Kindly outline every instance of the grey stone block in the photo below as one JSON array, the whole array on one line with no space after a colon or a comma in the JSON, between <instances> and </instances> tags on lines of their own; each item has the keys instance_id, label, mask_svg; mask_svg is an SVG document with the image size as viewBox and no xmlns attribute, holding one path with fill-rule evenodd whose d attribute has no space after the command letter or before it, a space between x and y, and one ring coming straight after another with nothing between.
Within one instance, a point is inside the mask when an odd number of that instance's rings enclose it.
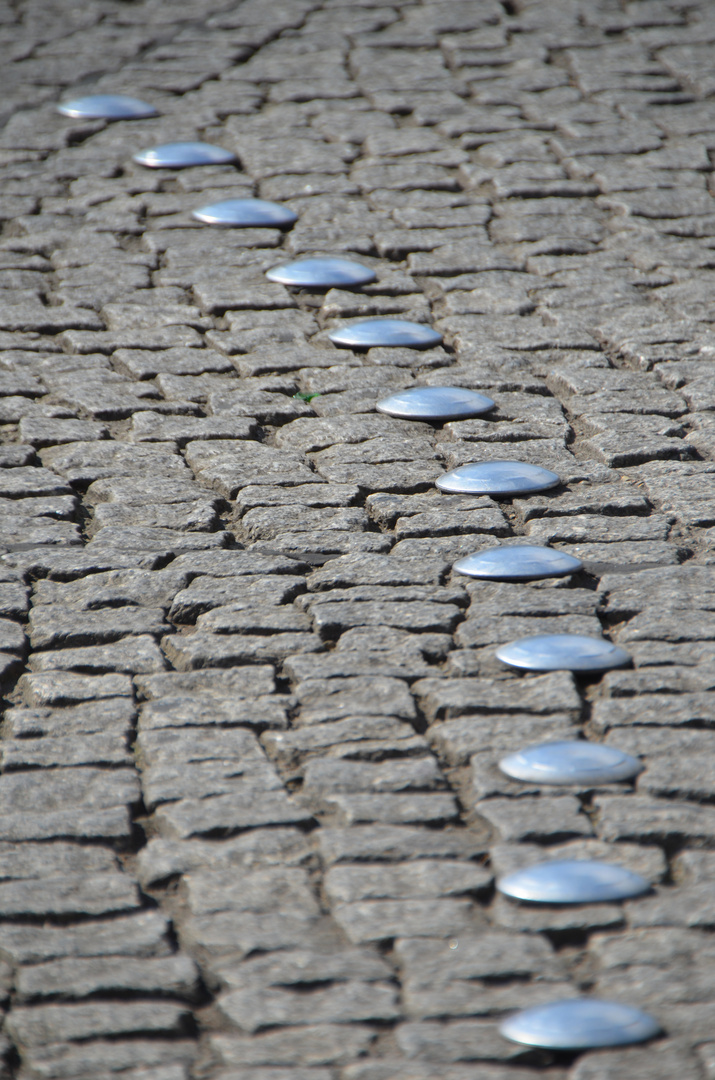
<instances>
[{"instance_id":1,"label":"grey stone block","mask_svg":"<svg viewBox=\"0 0 715 1080\"><path fill-rule=\"evenodd\" d=\"M337 905L332 909L332 916L350 941L356 944L386 941L404 934L414 937L432 937L437 930L447 938L473 928L473 906L470 900L438 899L404 899L399 900L373 900Z\"/></svg>"},{"instance_id":2,"label":"grey stone block","mask_svg":"<svg viewBox=\"0 0 715 1080\"><path fill-rule=\"evenodd\" d=\"M432 721L439 719L451 720L461 715L499 713L519 713L532 712L536 714L564 713L576 719L580 712L581 704L572 676L566 671L516 680L512 679L505 680L481 679L419 680L412 688L420 700L425 715Z\"/></svg>"},{"instance_id":3,"label":"grey stone block","mask_svg":"<svg viewBox=\"0 0 715 1080\"><path fill-rule=\"evenodd\" d=\"M73 705L83 701L91 701L103 698L132 697L132 689L131 680L125 675L113 674L98 676L85 676L67 672L24 674L18 685L27 704L33 706L52 706Z\"/></svg>"},{"instance_id":4,"label":"grey stone block","mask_svg":"<svg viewBox=\"0 0 715 1080\"><path fill-rule=\"evenodd\" d=\"M157 826L163 835L179 839L220 833L226 835L247 829L268 825L280 825L310 823L311 815L280 791L268 792L262 795L257 790L249 793L211 796L204 799L184 799L159 808L155 815Z\"/></svg>"},{"instance_id":5,"label":"grey stone block","mask_svg":"<svg viewBox=\"0 0 715 1080\"><path fill-rule=\"evenodd\" d=\"M374 1040L376 1034L368 1027L355 1024L338 1024L334 1023L310 1024L303 1027L287 1027L248 1036L216 1033L210 1036L210 1047L224 1065L245 1068L264 1065L275 1066L303 1066L338 1065L346 1063L365 1054Z\"/></svg>"},{"instance_id":6,"label":"grey stone block","mask_svg":"<svg viewBox=\"0 0 715 1080\"><path fill-rule=\"evenodd\" d=\"M325 894L331 904L348 903L370 899L426 898L465 894L478 894L487 890L492 880L492 873L478 864L443 859L438 860L420 859L411 863L394 866L374 865L367 863L351 866L334 866L325 874L324 885Z\"/></svg>"},{"instance_id":7,"label":"grey stone block","mask_svg":"<svg viewBox=\"0 0 715 1080\"><path fill-rule=\"evenodd\" d=\"M110 958L66 959L20 968L17 990L20 1002L55 997L83 998L98 993L132 992L190 999L196 995L198 973L195 964L186 956L178 955L155 959Z\"/></svg>"},{"instance_id":8,"label":"grey stone block","mask_svg":"<svg viewBox=\"0 0 715 1080\"><path fill-rule=\"evenodd\" d=\"M430 1067L425 1063L437 1063L434 1068L443 1063L506 1060L517 1057L520 1051L511 1047L498 1033L498 1024L486 1020L466 1020L441 1021L408 1021L398 1026L396 1036L399 1048L418 1067Z\"/></svg>"},{"instance_id":9,"label":"grey stone block","mask_svg":"<svg viewBox=\"0 0 715 1080\"><path fill-rule=\"evenodd\" d=\"M383 1021L395 1019L399 1015L393 986L377 983L348 982L325 989L316 989L299 995L279 988L263 990L235 990L218 998L217 1007L229 1021L244 1031L255 1031L267 1027L285 1026L303 1023L376 1020Z\"/></svg>"},{"instance_id":10,"label":"grey stone block","mask_svg":"<svg viewBox=\"0 0 715 1080\"><path fill-rule=\"evenodd\" d=\"M238 667L228 671L221 670L190 673L167 672L160 675L139 676L136 681L136 686L143 697L149 700L157 700L168 694L190 693L206 693L219 696L230 695L237 698L271 693L276 689L273 668L267 665Z\"/></svg>"},{"instance_id":11,"label":"grey stone block","mask_svg":"<svg viewBox=\"0 0 715 1080\"><path fill-rule=\"evenodd\" d=\"M72 494L72 490L56 473L44 468L26 466L28 467L4 468L0 473L0 496L13 499L35 497L65 496Z\"/></svg>"},{"instance_id":12,"label":"grey stone block","mask_svg":"<svg viewBox=\"0 0 715 1080\"><path fill-rule=\"evenodd\" d=\"M450 605L425 602L402 603L393 601L352 602L339 601L321 603L312 607L313 624L323 637L332 637L355 626L393 626L398 628L437 633L448 633L453 629L460 617L459 611Z\"/></svg>"},{"instance_id":13,"label":"grey stone block","mask_svg":"<svg viewBox=\"0 0 715 1080\"><path fill-rule=\"evenodd\" d=\"M55 737L101 734L116 734L127 736L137 713L129 697L110 697L103 700L90 700L81 704L58 709L15 707L7 710L5 716L5 731L10 738L34 738L44 735Z\"/></svg>"},{"instance_id":14,"label":"grey stone block","mask_svg":"<svg viewBox=\"0 0 715 1080\"><path fill-rule=\"evenodd\" d=\"M29 590L22 583L4 582L0 586L0 615L4 618L22 619L28 610L29 605L28 594Z\"/></svg>"},{"instance_id":15,"label":"grey stone block","mask_svg":"<svg viewBox=\"0 0 715 1080\"><path fill-rule=\"evenodd\" d=\"M230 693L215 693L204 692L191 694L170 693L156 701L152 701L142 707L138 726L143 730L205 726L229 726L238 725L262 729L285 729L288 725L287 710L293 704L292 699L280 695L239 696L235 696ZM221 673L212 668L211 675Z\"/></svg>"},{"instance_id":16,"label":"grey stone block","mask_svg":"<svg viewBox=\"0 0 715 1080\"><path fill-rule=\"evenodd\" d=\"M193 579L189 586L175 595L169 615L173 622L186 623L194 622L199 615L214 608L232 605L236 607L254 607L258 602L275 606L288 603L305 588L305 578L284 573L279 575L235 576L203 576Z\"/></svg>"},{"instance_id":17,"label":"grey stone block","mask_svg":"<svg viewBox=\"0 0 715 1080\"><path fill-rule=\"evenodd\" d=\"M215 666L226 667L243 664L275 662L297 651L308 652L322 650L321 639L314 634L295 632L250 635L216 634L199 629L196 633L184 636L165 637L162 641L162 648L175 668L181 671L187 671Z\"/></svg>"},{"instance_id":18,"label":"grey stone block","mask_svg":"<svg viewBox=\"0 0 715 1080\"><path fill-rule=\"evenodd\" d=\"M214 608L197 618L197 630L215 633L244 634L267 634L309 632L311 628L311 620L307 615L290 606L267 608L260 605L248 606L230 604Z\"/></svg>"},{"instance_id":19,"label":"grey stone block","mask_svg":"<svg viewBox=\"0 0 715 1080\"><path fill-rule=\"evenodd\" d=\"M30 768L38 768L96 765L107 766L132 765L132 759L124 733L85 735L80 739L75 736L46 737L39 739L5 739L0 748L0 756L3 767L6 771Z\"/></svg>"},{"instance_id":20,"label":"grey stone block","mask_svg":"<svg viewBox=\"0 0 715 1080\"><path fill-rule=\"evenodd\" d=\"M169 923L164 916L154 911L141 911L135 914L124 915L105 921L86 922L73 926L57 927L6 923L0 930L0 951L17 964L36 964L62 957L123 956L166 956L170 952L168 935Z\"/></svg>"},{"instance_id":21,"label":"grey stone block","mask_svg":"<svg viewBox=\"0 0 715 1080\"><path fill-rule=\"evenodd\" d=\"M73 1043L53 1043L26 1049L23 1055L23 1064L48 1080L68 1080L81 1077L96 1080L110 1080L123 1072L127 1080L144 1080L186 1080L189 1069L196 1055L196 1041L189 1039L133 1038L121 1041L102 1038L85 1042Z\"/></svg>"},{"instance_id":22,"label":"grey stone block","mask_svg":"<svg viewBox=\"0 0 715 1080\"><path fill-rule=\"evenodd\" d=\"M343 719L352 715L375 716L390 716L410 720L416 717L414 701L406 686L400 680L381 677L350 677L343 679L308 679L298 685L295 692L300 708L298 720L300 725L323 723Z\"/></svg>"},{"instance_id":23,"label":"grey stone block","mask_svg":"<svg viewBox=\"0 0 715 1080\"><path fill-rule=\"evenodd\" d=\"M164 530L210 533L220 524L216 511L217 499L204 502L150 505L146 506L123 506L110 503L100 504L95 507L94 517L88 529L92 536L99 536L103 543L110 537L114 539L115 545L119 547L118 539L123 546L130 540L144 539L154 542L160 540L168 542L167 546L172 548L179 543L176 537L163 535ZM212 550L216 541L213 537L208 549ZM145 530L162 530L162 534L151 533ZM189 549L194 551L194 546L189 540ZM104 532L105 528L113 531ZM147 542L147 547L153 546Z\"/></svg>"},{"instance_id":24,"label":"grey stone block","mask_svg":"<svg viewBox=\"0 0 715 1080\"><path fill-rule=\"evenodd\" d=\"M334 930L330 927L330 932L313 916L305 916L299 912L262 913L229 911L211 914L207 916L196 916L183 920L179 928L180 939L188 951L200 948L203 955L216 958L223 967L229 959L238 959L256 951L304 948L314 940L324 947L336 947Z\"/></svg>"},{"instance_id":25,"label":"grey stone block","mask_svg":"<svg viewBox=\"0 0 715 1080\"><path fill-rule=\"evenodd\" d=\"M73 1041L91 1038L132 1034L180 1034L188 1018L185 1006L144 1000L128 1003L115 1002L69 1005L47 1005L31 1008L23 1007L13 1010L12 1020L8 1022L8 1032L21 1046L34 1047L65 1040Z\"/></svg>"},{"instance_id":26,"label":"grey stone block","mask_svg":"<svg viewBox=\"0 0 715 1080\"><path fill-rule=\"evenodd\" d=\"M325 794L322 801L328 811L332 812L338 823L346 826L376 822L393 825L424 823L438 824L453 821L458 817L458 806L452 794L386 794L382 795L364 794Z\"/></svg>"},{"instance_id":27,"label":"grey stone block","mask_svg":"<svg viewBox=\"0 0 715 1080\"><path fill-rule=\"evenodd\" d=\"M493 798L479 801L475 807L477 813L491 824L502 841L530 840L542 843L562 841L576 836L593 836L593 829L587 816L581 812L581 804L573 795L547 796L540 797L508 798Z\"/></svg>"},{"instance_id":28,"label":"grey stone block","mask_svg":"<svg viewBox=\"0 0 715 1080\"><path fill-rule=\"evenodd\" d=\"M485 852L484 838L470 830L448 829L437 831L406 826L368 825L342 829L322 827L317 838L318 846L322 859L327 865L355 861L361 861L458 858L473 859Z\"/></svg>"},{"instance_id":29,"label":"grey stone block","mask_svg":"<svg viewBox=\"0 0 715 1080\"><path fill-rule=\"evenodd\" d=\"M299 769L301 761L326 754L332 757L363 758L372 761L376 754L392 753L423 754L428 744L425 740L415 735L412 725L393 717L356 715L340 720L284 731L264 731L261 736L261 741L271 758L287 771Z\"/></svg>"},{"instance_id":30,"label":"grey stone block","mask_svg":"<svg viewBox=\"0 0 715 1080\"><path fill-rule=\"evenodd\" d=\"M668 1080L675 1068L683 1080L695 1080L699 1075L699 1067L686 1045L676 1042L667 1041L654 1047L589 1052L583 1056L573 1070L573 1080L603 1080L621 1070L634 1080Z\"/></svg>"},{"instance_id":31,"label":"grey stone block","mask_svg":"<svg viewBox=\"0 0 715 1080\"><path fill-rule=\"evenodd\" d=\"M228 840L199 840L177 841L154 838L142 849L138 857L137 870L140 882L146 887L194 871L234 868L256 868L261 866L294 865L306 862L312 854L312 845L297 828L271 828L255 829Z\"/></svg>"},{"instance_id":32,"label":"grey stone block","mask_svg":"<svg viewBox=\"0 0 715 1080\"><path fill-rule=\"evenodd\" d=\"M436 762L431 756L413 757L405 761L395 760L378 764L340 760L316 760L309 762L305 769L302 792L307 797L318 798L322 795L338 792L369 792L378 793L390 791L419 790L428 790L444 786L444 781Z\"/></svg>"},{"instance_id":33,"label":"grey stone block","mask_svg":"<svg viewBox=\"0 0 715 1080\"><path fill-rule=\"evenodd\" d=\"M136 886L127 876L114 872L104 873L96 873L86 878L79 875L48 876L39 883L34 879L0 884L0 905L6 917L15 915L38 916L95 915L138 908L139 902Z\"/></svg>"},{"instance_id":34,"label":"grey stone block","mask_svg":"<svg viewBox=\"0 0 715 1080\"><path fill-rule=\"evenodd\" d=\"M31 671L72 670L101 673L114 672L129 674L160 672L165 669L165 661L153 638L146 634L122 639L109 645L53 650L33 654L28 663Z\"/></svg>"},{"instance_id":35,"label":"grey stone block","mask_svg":"<svg viewBox=\"0 0 715 1080\"><path fill-rule=\"evenodd\" d=\"M599 836L606 841L629 840L642 843L665 842L674 839L697 845L709 845L715 826L715 814L711 814L709 807L684 806L669 801L633 796L600 796L595 801L598 812L597 829Z\"/></svg>"},{"instance_id":36,"label":"grey stone block","mask_svg":"<svg viewBox=\"0 0 715 1080\"><path fill-rule=\"evenodd\" d=\"M167 629L162 608L144 607L105 608L101 611L84 611L80 624L77 617L77 610L57 604L43 604L30 610L30 638L33 648L39 649L51 647L80 647L86 645L100 645L118 640L131 634L147 634L157 637Z\"/></svg>"}]
</instances>

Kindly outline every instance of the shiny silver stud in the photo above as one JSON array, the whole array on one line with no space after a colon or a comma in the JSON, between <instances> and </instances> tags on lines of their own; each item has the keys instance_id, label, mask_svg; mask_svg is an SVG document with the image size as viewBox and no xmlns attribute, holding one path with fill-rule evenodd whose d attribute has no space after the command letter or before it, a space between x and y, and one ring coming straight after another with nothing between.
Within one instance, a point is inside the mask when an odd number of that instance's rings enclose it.
<instances>
[{"instance_id":1,"label":"shiny silver stud","mask_svg":"<svg viewBox=\"0 0 715 1080\"><path fill-rule=\"evenodd\" d=\"M582 672L596 672L624 666L630 663L631 656L608 640L584 635L560 634L526 636L501 646L496 651L497 658L510 667L533 671L545 671L566 670Z\"/></svg>"},{"instance_id":2,"label":"shiny silver stud","mask_svg":"<svg viewBox=\"0 0 715 1080\"><path fill-rule=\"evenodd\" d=\"M265 273L268 280L288 286L307 288L352 288L371 283L377 280L377 274L370 268L348 259L327 257L325 258L308 258L275 267Z\"/></svg>"},{"instance_id":3,"label":"shiny silver stud","mask_svg":"<svg viewBox=\"0 0 715 1080\"><path fill-rule=\"evenodd\" d=\"M545 490L558 485L560 481L558 475L544 468L531 464L508 460L496 460L486 462L463 465L439 477L436 482L438 489L446 493L487 495L496 496L511 496Z\"/></svg>"},{"instance_id":4,"label":"shiny silver stud","mask_svg":"<svg viewBox=\"0 0 715 1080\"><path fill-rule=\"evenodd\" d=\"M145 150L135 154L133 160L140 165L152 168L160 168L177 169L195 166L230 164L236 161L235 155L226 149L210 144L197 141L171 143Z\"/></svg>"},{"instance_id":5,"label":"shiny silver stud","mask_svg":"<svg viewBox=\"0 0 715 1080\"><path fill-rule=\"evenodd\" d=\"M259 199L231 199L202 207L192 212L192 217L201 222L207 224L228 227L261 227L286 228L295 223L297 216L293 211L279 204Z\"/></svg>"},{"instance_id":6,"label":"shiny silver stud","mask_svg":"<svg viewBox=\"0 0 715 1080\"><path fill-rule=\"evenodd\" d=\"M533 545L516 545L489 548L462 558L453 565L453 569L460 574L475 578L502 581L526 581L552 577L560 577L575 573L582 569L582 562L569 554L549 548Z\"/></svg>"},{"instance_id":7,"label":"shiny silver stud","mask_svg":"<svg viewBox=\"0 0 715 1080\"><path fill-rule=\"evenodd\" d=\"M354 348L389 347L404 347L422 349L437 346L442 342L442 335L426 325L398 319L374 319L341 328L328 334L330 339L334 344Z\"/></svg>"},{"instance_id":8,"label":"shiny silver stud","mask_svg":"<svg viewBox=\"0 0 715 1080\"><path fill-rule=\"evenodd\" d=\"M79 119L104 119L112 121L150 118L158 115L157 108L139 99L123 95L100 94L83 97L60 103L56 108L59 113L68 117Z\"/></svg>"},{"instance_id":9,"label":"shiny silver stud","mask_svg":"<svg viewBox=\"0 0 715 1080\"><path fill-rule=\"evenodd\" d=\"M564 904L580 904L621 901L650 892L650 885L644 878L622 867L595 860L559 860L544 863L522 869L497 880L496 888L504 895L516 900L533 903Z\"/></svg>"},{"instance_id":10,"label":"shiny silver stud","mask_svg":"<svg viewBox=\"0 0 715 1080\"><path fill-rule=\"evenodd\" d=\"M376 406L376 411L402 419L411 419L432 422L441 422L468 418L482 414L494 408L495 404L492 399L468 389L452 387L418 387L400 391L378 402Z\"/></svg>"},{"instance_id":11,"label":"shiny silver stud","mask_svg":"<svg viewBox=\"0 0 715 1080\"><path fill-rule=\"evenodd\" d=\"M577 1050L624 1045L646 1041L660 1033L661 1027L653 1017L635 1008L614 1002L588 998L577 998L528 1009L507 1018L500 1026L500 1033L509 1040L523 1045L556 1050Z\"/></svg>"},{"instance_id":12,"label":"shiny silver stud","mask_svg":"<svg viewBox=\"0 0 715 1080\"><path fill-rule=\"evenodd\" d=\"M530 783L561 785L595 785L621 782L632 778L642 771L643 765L638 759L616 748L582 740L541 743L521 750L502 759L498 764L501 771L515 780Z\"/></svg>"}]
</instances>

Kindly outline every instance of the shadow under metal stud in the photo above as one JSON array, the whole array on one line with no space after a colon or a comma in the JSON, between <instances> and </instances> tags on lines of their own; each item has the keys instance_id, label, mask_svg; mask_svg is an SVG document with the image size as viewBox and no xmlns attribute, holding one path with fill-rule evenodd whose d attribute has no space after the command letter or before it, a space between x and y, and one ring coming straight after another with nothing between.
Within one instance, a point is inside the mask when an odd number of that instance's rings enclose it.
<instances>
[{"instance_id":1,"label":"shadow under metal stud","mask_svg":"<svg viewBox=\"0 0 715 1080\"><path fill-rule=\"evenodd\" d=\"M544 468L531 464L508 460L496 460L463 465L439 477L436 482L438 489L444 492L457 494L500 495L509 496L545 490L558 485L560 481L558 475Z\"/></svg>"},{"instance_id":2,"label":"shadow under metal stud","mask_svg":"<svg viewBox=\"0 0 715 1080\"><path fill-rule=\"evenodd\" d=\"M552 577L560 577L575 573L582 569L582 562L569 554L546 547L531 545L515 545L489 548L462 558L453 564L453 570L460 574L476 578L503 581L526 581Z\"/></svg>"},{"instance_id":3,"label":"shadow under metal stud","mask_svg":"<svg viewBox=\"0 0 715 1080\"><path fill-rule=\"evenodd\" d=\"M622 867L595 860L558 860L544 863L522 869L497 880L496 887L502 894L513 899L533 903L564 904L582 904L619 901L638 896L650 891L650 884L642 877Z\"/></svg>"},{"instance_id":4,"label":"shadow under metal stud","mask_svg":"<svg viewBox=\"0 0 715 1080\"><path fill-rule=\"evenodd\" d=\"M468 389L448 387L418 387L399 391L378 402L376 406L377 411L397 418L437 422L464 419L482 414L494 408L495 403L492 399Z\"/></svg>"},{"instance_id":5,"label":"shadow under metal stud","mask_svg":"<svg viewBox=\"0 0 715 1080\"><path fill-rule=\"evenodd\" d=\"M308 258L275 267L267 271L265 276L271 281L288 286L308 288L355 287L371 283L377 280L377 274L370 268L349 259L327 257L323 258Z\"/></svg>"},{"instance_id":6,"label":"shadow under metal stud","mask_svg":"<svg viewBox=\"0 0 715 1080\"><path fill-rule=\"evenodd\" d=\"M192 217L198 221L207 224L228 227L262 227L285 228L297 222L297 215L288 208L269 201L258 199L230 199L202 207L192 211Z\"/></svg>"},{"instance_id":7,"label":"shadow under metal stud","mask_svg":"<svg viewBox=\"0 0 715 1080\"><path fill-rule=\"evenodd\" d=\"M621 782L632 778L642 771L643 765L638 759L616 748L582 740L546 742L529 747L503 758L499 763L500 770L506 775L518 781L560 785L595 785Z\"/></svg>"},{"instance_id":8,"label":"shadow under metal stud","mask_svg":"<svg viewBox=\"0 0 715 1080\"><path fill-rule=\"evenodd\" d=\"M438 332L426 325L398 319L374 319L344 327L329 334L329 338L334 344L357 348L386 347L404 347L422 349L433 347L442 343L442 336Z\"/></svg>"},{"instance_id":9,"label":"shadow under metal stud","mask_svg":"<svg viewBox=\"0 0 715 1080\"><path fill-rule=\"evenodd\" d=\"M61 114L72 118L83 119L102 119L111 120L140 119L153 117L158 115L158 110L153 106L139 99L123 95L99 94L79 98L62 102L57 106L57 111Z\"/></svg>"},{"instance_id":10,"label":"shadow under metal stud","mask_svg":"<svg viewBox=\"0 0 715 1080\"><path fill-rule=\"evenodd\" d=\"M500 1025L499 1032L510 1041L529 1046L557 1050L579 1050L626 1045L645 1041L659 1034L662 1028L654 1018L638 1009L615 1002L586 998L575 998L525 1010L509 1017Z\"/></svg>"},{"instance_id":11,"label":"shadow under metal stud","mask_svg":"<svg viewBox=\"0 0 715 1080\"><path fill-rule=\"evenodd\" d=\"M497 658L510 667L533 671L548 671L565 670L585 672L596 672L624 666L631 662L630 655L606 639L590 637L586 635L554 634L526 636L501 646L496 651Z\"/></svg>"},{"instance_id":12,"label":"shadow under metal stud","mask_svg":"<svg viewBox=\"0 0 715 1080\"><path fill-rule=\"evenodd\" d=\"M199 141L164 144L135 154L132 160L141 165L152 168L162 168L177 169L195 166L227 164L235 163L236 158L233 153L221 147Z\"/></svg>"}]
</instances>

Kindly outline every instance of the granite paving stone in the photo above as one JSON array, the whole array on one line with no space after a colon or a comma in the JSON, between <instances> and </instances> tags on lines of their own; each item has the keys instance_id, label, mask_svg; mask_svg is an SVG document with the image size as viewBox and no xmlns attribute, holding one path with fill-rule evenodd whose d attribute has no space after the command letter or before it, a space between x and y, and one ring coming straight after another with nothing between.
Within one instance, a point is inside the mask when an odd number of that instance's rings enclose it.
<instances>
[{"instance_id":1,"label":"granite paving stone","mask_svg":"<svg viewBox=\"0 0 715 1080\"><path fill-rule=\"evenodd\" d=\"M0 697L0 983L2 1075L25 1080L585 1080L715 1076L712 975L715 626L715 363L712 13L706 0L573 3L297 0L67 6L19 0L0 15L7 87L0 116ZM504 1013L587 992L647 1009L666 1033L641 1047L589 1050L558 1060L511 1044L497 1033ZM530 907L495 894L494 878L557 858L595 858L645 875L653 892L620 904ZM586 739L639 756L644 768L632 782L557 787L508 779L498 761L541 742ZM517 674L495 659L496 645L538 633L602 635L628 650L633 666L601 675ZM471 580L451 570L459 557L529 542L575 554L584 568L568 577L517 583ZM543 494L499 499L441 494L434 481L450 467L500 459L551 467L561 483ZM477 419L431 424L376 413L377 401L398 389L459 386L490 396L496 407ZM339 325L363 319L411 319L444 335L438 348L337 348L328 337ZM374 277L367 285L295 288L267 280L265 272L298 259L337 257L363 264ZM197 207L251 197L279 201L297 218L288 228L218 228L191 217ZM202 141L237 154L235 163L174 170L141 168L133 155L169 141ZM131 94L157 108L156 117L115 122L60 116L57 103L92 94Z\"/></svg>"}]
</instances>

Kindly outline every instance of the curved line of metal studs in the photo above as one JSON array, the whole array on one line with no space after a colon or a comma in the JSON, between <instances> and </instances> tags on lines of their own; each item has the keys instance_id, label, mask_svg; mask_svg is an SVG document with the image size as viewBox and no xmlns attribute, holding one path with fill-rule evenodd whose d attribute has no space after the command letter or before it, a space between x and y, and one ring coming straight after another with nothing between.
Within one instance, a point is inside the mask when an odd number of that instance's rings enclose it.
<instances>
[{"instance_id":1,"label":"curved line of metal studs","mask_svg":"<svg viewBox=\"0 0 715 1080\"><path fill-rule=\"evenodd\" d=\"M513 1014L499 1028L507 1039L532 1047L569 1050L622 1045L649 1040L660 1032L660 1024L647 1014L622 1004L578 997ZM640 876L599 861L585 860L581 863L553 862L512 874L496 882L498 890L521 901L581 904L617 900L644 894L650 887ZM620 752L580 741L533 746L504 759L499 765L508 776L555 784L607 783L631 779L640 769L638 761ZM579 635L543 635L522 638L499 647L495 654L507 665L527 671L599 672L631 663L629 655L606 640ZM547 490L562 483L556 474L537 466L513 461L495 461L461 466L437 479L437 488L445 492L505 497ZM460 560L454 567L460 574L497 580L529 580L577 572L581 562L550 549L523 545L477 553ZM395 394L377 404L376 410L395 417L438 423L481 415L495 406L489 398L457 387L419 388ZM328 335L334 344L351 348L390 347L430 348L442 342L441 335L425 325L397 319L375 319L353 323ZM294 287L357 287L375 280L374 271L350 259L303 259L267 271L267 279ZM287 207L257 200L230 200L195 210L194 219L210 225L242 227L271 226L289 227L297 218ZM205 164L235 163L235 156L222 148L198 142L166 144L136 154L134 160L146 167L175 169ZM136 119L156 115L156 110L145 102L119 96L95 96L61 104L57 110L68 116L114 119Z\"/></svg>"}]
</instances>

